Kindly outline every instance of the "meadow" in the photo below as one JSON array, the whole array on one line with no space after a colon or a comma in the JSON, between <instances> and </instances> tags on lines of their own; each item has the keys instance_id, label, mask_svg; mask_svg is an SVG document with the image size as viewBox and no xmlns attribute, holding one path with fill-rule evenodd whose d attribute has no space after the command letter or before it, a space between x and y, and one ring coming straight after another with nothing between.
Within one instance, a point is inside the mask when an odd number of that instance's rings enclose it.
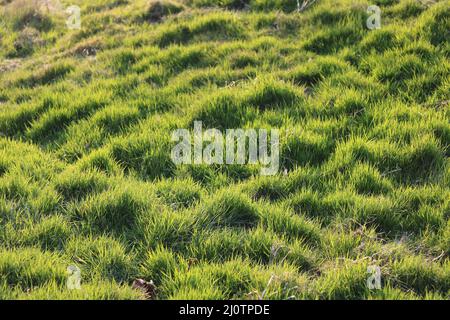
<instances>
[{"instance_id":1,"label":"meadow","mask_svg":"<svg viewBox=\"0 0 450 320\"><path fill-rule=\"evenodd\" d=\"M28 0L0 0L0 299L450 299L450 1L404 0L318 0L299 13L296 0L89 0L52 1ZM280 130L280 173L274 176L261 176L259 165L175 165L171 159L173 129L192 128L195 121L202 121L204 128L275 128ZM80 6L82 28L72 30L66 27L64 9L71 5ZM369 30L366 25L368 5L381 7L381 29ZM66 288L68 265L81 268L81 290ZM381 269L381 289L367 287L368 267L377 266ZM153 281L156 291L152 295L131 286L136 279Z\"/></svg>"}]
</instances>

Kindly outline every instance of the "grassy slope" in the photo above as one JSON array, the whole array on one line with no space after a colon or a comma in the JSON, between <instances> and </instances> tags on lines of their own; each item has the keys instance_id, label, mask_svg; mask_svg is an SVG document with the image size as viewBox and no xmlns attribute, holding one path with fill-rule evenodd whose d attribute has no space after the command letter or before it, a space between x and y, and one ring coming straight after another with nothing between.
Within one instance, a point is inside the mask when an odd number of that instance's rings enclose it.
<instances>
[{"instance_id":1,"label":"grassy slope","mask_svg":"<svg viewBox=\"0 0 450 320\"><path fill-rule=\"evenodd\" d=\"M427 7L414 0L377 0L383 11L381 30L370 31L365 28L367 1L322 0L302 14L291 12L297 1L250 0L250 10L240 10L239 1L194 0L172 5L163 17L148 10L146 1L69 1L82 6L83 30L66 30L61 17L43 13L31 20L17 11L3 20L0 40L0 298L74 298L111 299L144 298L130 287L135 278L153 279L158 288L158 298L261 298L280 299L393 298L450 298L450 226L449 105L450 3L444 0ZM203 120L206 126L222 128L249 127L274 127L282 130L282 166L288 173L266 178L258 177L258 168L234 166L173 166L170 159L172 129L192 126L194 120ZM77 263L83 274L83 291L65 290L66 266ZM366 286L368 265L382 266L383 290L369 291Z\"/></svg>"}]
</instances>

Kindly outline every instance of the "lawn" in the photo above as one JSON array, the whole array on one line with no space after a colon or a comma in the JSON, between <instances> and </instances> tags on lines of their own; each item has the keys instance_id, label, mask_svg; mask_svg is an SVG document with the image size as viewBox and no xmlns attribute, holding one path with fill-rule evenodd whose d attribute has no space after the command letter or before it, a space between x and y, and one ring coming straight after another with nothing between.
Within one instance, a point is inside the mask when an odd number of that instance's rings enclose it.
<instances>
[{"instance_id":1,"label":"lawn","mask_svg":"<svg viewBox=\"0 0 450 320\"><path fill-rule=\"evenodd\" d=\"M450 1L404 0L318 0L298 12L296 0L101 0L79 1L0 0L0 299L450 299ZM175 164L171 158L173 130L184 128L192 130L196 121L202 121L203 127L222 130L241 128L279 129L280 135L280 170L275 176L260 175L261 164ZM80 268L81 286L78 291L67 288L68 266ZM81 29L67 27L69 5L81 7ZM381 10L380 28L367 28L368 6L377 5ZM374 267L381 273L381 285L374 289L366 283ZM137 279L153 283L151 292L136 285Z\"/></svg>"}]
</instances>

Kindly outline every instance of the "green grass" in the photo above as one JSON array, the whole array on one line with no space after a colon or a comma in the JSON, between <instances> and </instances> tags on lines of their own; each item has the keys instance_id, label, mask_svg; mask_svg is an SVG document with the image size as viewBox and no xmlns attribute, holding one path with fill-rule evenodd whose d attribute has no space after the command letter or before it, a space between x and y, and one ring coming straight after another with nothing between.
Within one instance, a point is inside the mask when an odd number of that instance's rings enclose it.
<instances>
[{"instance_id":1,"label":"green grass","mask_svg":"<svg viewBox=\"0 0 450 320\"><path fill-rule=\"evenodd\" d=\"M72 1L82 8L82 30L67 30L63 12L40 9L33 1L14 0L0 2L0 299L145 299L144 293L132 288L134 279L154 280L158 299L450 299L450 61L450 1L410 1L320 0L303 12L296 12L297 1L235 0L112 0ZM280 173L272 177L259 176L259 166L221 165L174 165L170 158L172 130L191 127L200 119L204 128L280 128ZM382 8L382 28L373 31L366 29L367 5L375 3ZM368 267L375 265L382 269L382 290L370 290L366 285ZM67 266L79 266L82 276L82 290L67 290Z\"/></svg>"}]
</instances>

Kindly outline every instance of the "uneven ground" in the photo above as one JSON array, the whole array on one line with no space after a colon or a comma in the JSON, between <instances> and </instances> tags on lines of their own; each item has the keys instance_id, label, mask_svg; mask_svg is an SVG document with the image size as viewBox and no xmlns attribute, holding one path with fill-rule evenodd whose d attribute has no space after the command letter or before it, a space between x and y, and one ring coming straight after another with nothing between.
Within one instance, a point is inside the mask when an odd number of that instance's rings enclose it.
<instances>
[{"instance_id":1,"label":"uneven ground","mask_svg":"<svg viewBox=\"0 0 450 320\"><path fill-rule=\"evenodd\" d=\"M31 0L1 0L0 61L0 299L144 299L144 294L130 285L136 278L155 281L157 299L448 299L450 295L450 106L450 1L372 0L382 8L382 28L374 31L366 29L367 1L320 0L302 13L295 12L296 0L196 0L149 5L147 1L116 0L70 1L82 8L82 30L67 30L61 9L36 9ZM261 177L256 166L174 166L170 159L172 129L192 127L194 120L203 120L204 126L220 128L280 128L282 173L273 177ZM66 290L67 266L76 265L82 269L82 290ZM382 290L367 289L368 266L381 266Z\"/></svg>"}]
</instances>

